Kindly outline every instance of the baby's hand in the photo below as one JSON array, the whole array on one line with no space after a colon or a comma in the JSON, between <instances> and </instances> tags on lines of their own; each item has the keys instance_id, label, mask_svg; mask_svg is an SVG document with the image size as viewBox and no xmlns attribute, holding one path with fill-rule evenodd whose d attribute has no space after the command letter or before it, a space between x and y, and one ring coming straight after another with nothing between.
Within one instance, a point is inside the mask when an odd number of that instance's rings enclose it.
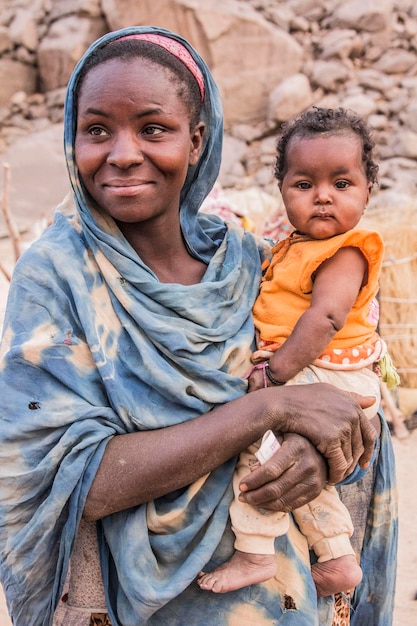
<instances>
[{"instance_id":1,"label":"baby's hand","mask_svg":"<svg viewBox=\"0 0 417 626\"><path fill-rule=\"evenodd\" d=\"M250 392L255 391L259 389L263 389L265 385L264 373L263 370L259 369L258 370L254 369L251 373L248 378L248 391Z\"/></svg>"}]
</instances>

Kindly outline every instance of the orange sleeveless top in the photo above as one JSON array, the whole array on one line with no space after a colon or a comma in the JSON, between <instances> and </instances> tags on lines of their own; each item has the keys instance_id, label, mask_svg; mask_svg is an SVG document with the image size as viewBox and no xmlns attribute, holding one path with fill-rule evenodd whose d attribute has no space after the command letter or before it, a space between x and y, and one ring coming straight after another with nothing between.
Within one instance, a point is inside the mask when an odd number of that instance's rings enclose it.
<instances>
[{"instance_id":1,"label":"orange sleeveless top","mask_svg":"<svg viewBox=\"0 0 417 626\"><path fill-rule=\"evenodd\" d=\"M259 295L253 308L254 320L260 339L258 348L266 347L274 350L288 338L301 314L310 307L314 273L325 260L331 257L342 247L358 247L368 262L368 282L361 289L343 328L337 332L320 360L337 362L360 361L369 357L378 338L377 329L379 308L375 297L378 291L378 280L383 259L384 245L381 237L377 232L357 229L325 240L313 240L296 232L274 246L272 259L262 279Z\"/></svg>"}]
</instances>

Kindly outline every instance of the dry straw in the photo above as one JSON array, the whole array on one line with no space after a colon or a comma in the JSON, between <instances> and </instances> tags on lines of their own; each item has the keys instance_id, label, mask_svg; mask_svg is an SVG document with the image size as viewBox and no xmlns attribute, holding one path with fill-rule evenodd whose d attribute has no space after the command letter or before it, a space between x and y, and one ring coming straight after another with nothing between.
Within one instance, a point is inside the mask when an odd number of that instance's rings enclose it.
<instances>
[{"instance_id":1,"label":"dry straw","mask_svg":"<svg viewBox=\"0 0 417 626\"><path fill-rule=\"evenodd\" d=\"M381 308L380 325L380 333L387 343L389 351L401 377L401 386L417 389L417 208L396 209L389 210L385 209L372 212L365 216L361 223L362 227L377 230L383 238L385 243L385 254L380 283L380 304Z\"/></svg>"}]
</instances>

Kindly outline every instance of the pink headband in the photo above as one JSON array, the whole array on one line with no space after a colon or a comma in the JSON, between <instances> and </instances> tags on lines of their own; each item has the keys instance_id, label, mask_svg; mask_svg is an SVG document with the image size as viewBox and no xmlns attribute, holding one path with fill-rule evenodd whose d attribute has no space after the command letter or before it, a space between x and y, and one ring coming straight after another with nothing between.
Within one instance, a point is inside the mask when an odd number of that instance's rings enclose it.
<instances>
[{"instance_id":1,"label":"pink headband","mask_svg":"<svg viewBox=\"0 0 417 626\"><path fill-rule=\"evenodd\" d=\"M174 39L171 39L165 36L152 33L142 33L140 34L134 34L125 36L117 40L118 41L130 39L137 39L152 42L162 47L178 58L188 69L192 73L198 84L202 102L204 99L204 78L199 68L190 53L181 43Z\"/></svg>"}]
</instances>

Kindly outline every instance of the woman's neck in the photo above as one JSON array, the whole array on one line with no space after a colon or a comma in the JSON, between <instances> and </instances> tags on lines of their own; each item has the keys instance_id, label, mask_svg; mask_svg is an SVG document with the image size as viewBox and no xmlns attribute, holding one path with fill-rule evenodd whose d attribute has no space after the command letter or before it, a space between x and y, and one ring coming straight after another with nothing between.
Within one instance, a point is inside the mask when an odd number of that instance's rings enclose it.
<instances>
[{"instance_id":1,"label":"woman's neck","mask_svg":"<svg viewBox=\"0 0 417 626\"><path fill-rule=\"evenodd\" d=\"M191 256L187 248L178 224L175 228L165 228L160 230L148 229L141 225L136 228L126 224L119 224L119 228L143 262L152 270L162 283L177 283L187 285L195 284L200 282L206 270L206 264Z\"/></svg>"}]
</instances>

